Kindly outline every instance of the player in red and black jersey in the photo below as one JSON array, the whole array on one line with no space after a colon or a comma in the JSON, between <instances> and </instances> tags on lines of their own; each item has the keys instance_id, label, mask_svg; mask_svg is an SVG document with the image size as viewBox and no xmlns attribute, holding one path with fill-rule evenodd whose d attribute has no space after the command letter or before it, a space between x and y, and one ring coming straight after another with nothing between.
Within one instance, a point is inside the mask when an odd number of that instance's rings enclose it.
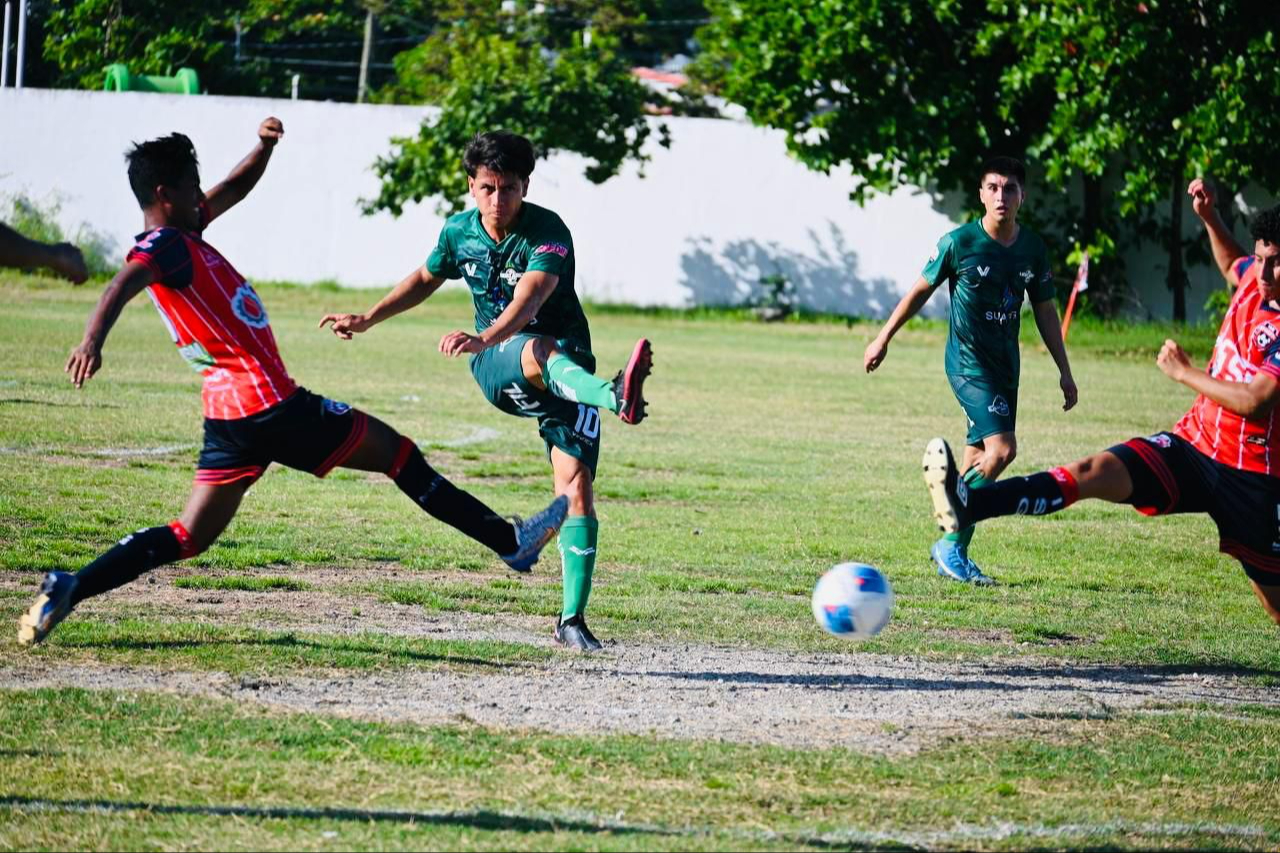
<instances>
[{"instance_id":1,"label":"player in red and black jersey","mask_svg":"<svg viewBox=\"0 0 1280 853\"><path fill-rule=\"evenodd\" d=\"M20 619L19 642L40 642L80 601L126 584L152 568L196 555L210 546L232 520L246 491L273 461L323 477L336 466L386 473L422 509L493 550L515 571L528 571L564 521L568 504L563 496L527 521L508 521L434 471L414 443L384 423L343 403L320 397L295 384L280 358L265 308L252 287L203 236L204 228L240 201L257 185L284 130L278 118L268 118L259 125L257 145L207 196L200 188L197 156L190 140L180 133L135 145L127 154L130 183L144 214L144 230L90 317L82 343L73 349L65 369L78 388L101 368L103 343L121 310L134 296L147 289L183 358L203 377L204 443L188 503L177 521L133 533L77 573L48 572L35 603Z\"/></svg>"},{"instance_id":2,"label":"player in red and black jersey","mask_svg":"<svg viewBox=\"0 0 1280 853\"><path fill-rule=\"evenodd\" d=\"M1280 397L1280 205L1262 213L1251 224L1254 247L1251 255L1238 243L1217 212L1213 191L1199 178L1188 186L1194 211L1206 225L1215 262L1234 293L1206 371L1197 369L1177 343L1167 339L1156 361L1164 374L1199 393L1191 409L1170 431L1132 440L1068 465L974 490L958 477L950 449L942 438L931 440L924 455L924 473L940 526L948 532L997 515L1049 515L1085 497L1130 504L1143 514L1207 513L1219 529L1219 550L1239 560L1266 612L1280 625L1280 432L1275 428Z\"/></svg>"}]
</instances>

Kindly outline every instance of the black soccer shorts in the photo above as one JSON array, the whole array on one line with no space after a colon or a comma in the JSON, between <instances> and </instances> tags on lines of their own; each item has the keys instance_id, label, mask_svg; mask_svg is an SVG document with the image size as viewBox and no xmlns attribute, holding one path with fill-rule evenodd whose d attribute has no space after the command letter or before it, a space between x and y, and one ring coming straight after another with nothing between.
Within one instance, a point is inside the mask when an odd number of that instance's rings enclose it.
<instances>
[{"instance_id":1,"label":"black soccer shorts","mask_svg":"<svg viewBox=\"0 0 1280 853\"><path fill-rule=\"evenodd\" d=\"M1239 560L1247 576L1260 585L1280 586L1280 479L1232 467L1211 459L1185 440L1171 433L1163 432L1149 437L1133 439L1108 449L1126 465L1133 482L1133 493L1128 502L1143 514L1206 513L1216 522L1220 537L1219 550Z\"/></svg>"},{"instance_id":2,"label":"black soccer shorts","mask_svg":"<svg viewBox=\"0 0 1280 853\"><path fill-rule=\"evenodd\" d=\"M256 482L272 461L322 477L346 460L359 445L368 429L368 415L346 404L318 396L302 387L285 401L267 410L245 418L226 420L204 419L204 443L197 466L195 483L221 485L245 479Z\"/></svg>"}]
</instances>

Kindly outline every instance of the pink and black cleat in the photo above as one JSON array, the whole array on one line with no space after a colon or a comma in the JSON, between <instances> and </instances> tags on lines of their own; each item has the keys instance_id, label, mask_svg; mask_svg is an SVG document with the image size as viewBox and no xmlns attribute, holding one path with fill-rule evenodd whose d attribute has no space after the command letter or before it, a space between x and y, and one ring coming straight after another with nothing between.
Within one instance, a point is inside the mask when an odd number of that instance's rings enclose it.
<instances>
[{"instance_id":1,"label":"pink and black cleat","mask_svg":"<svg viewBox=\"0 0 1280 853\"><path fill-rule=\"evenodd\" d=\"M636 344L625 369L615 376L613 388L615 396L619 403L618 415L623 422L629 424L637 424L644 419L647 413L642 391L644 381L650 373L652 365L652 348L648 339L641 338Z\"/></svg>"}]
</instances>

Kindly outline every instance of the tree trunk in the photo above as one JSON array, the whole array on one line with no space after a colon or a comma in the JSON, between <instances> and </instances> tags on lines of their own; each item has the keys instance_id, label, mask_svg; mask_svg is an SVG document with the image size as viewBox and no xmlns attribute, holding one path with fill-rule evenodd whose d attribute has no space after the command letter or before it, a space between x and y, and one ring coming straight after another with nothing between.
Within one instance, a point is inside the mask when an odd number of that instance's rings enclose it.
<instances>
[{"instance_id":1,"label":"tree trunk","mask_svg":"<svg viewBox=\"0 0 1280 853\"><path fill-rule=\"evenodd\" d=\"M1102 177L1082 174L1082 199L1083 205L1080 238L1081 245L1087 250L1095 245L1102 226L1103 212ZM1111 291L1111 281L1108 275L1109 259L1096 252L1091 252L1089 282L1089 305L1104 316L1111 316L1115 309L1114 295Z\"/></svg>"},{"instance_id":2,"label":"tree trunk","mask_svg":"<svg viewBox=\"0 0 1280 853\"><path fill-rule=\"evenodd\" d=\"M1188 282L1184 266L1182 245L1183 213L1185 182L1180 174L1175 174L1171 183L1171 202L1168 241L1169 258L1167 283L1173 294L1173 318L1175 322L1185 323L1187 318L1186 307L1186 290Z\"/></svg>"}]
</instances>

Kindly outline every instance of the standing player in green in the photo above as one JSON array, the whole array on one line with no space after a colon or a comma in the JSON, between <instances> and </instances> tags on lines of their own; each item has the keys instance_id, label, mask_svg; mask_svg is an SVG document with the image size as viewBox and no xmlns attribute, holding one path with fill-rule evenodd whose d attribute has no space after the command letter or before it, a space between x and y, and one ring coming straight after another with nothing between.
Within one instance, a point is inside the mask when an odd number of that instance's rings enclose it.
<instances>
[{"instance_id":1,"label":"standing player in green","mask_svg":"<svg viewBox=\"0 0 1280 853\"><path fill-rule=\"evenodd\" d=\"M444 335L437 349L449 357L471 354L471 372L489 401L507 414L536 418L550 456L556 494L569 497L569 516L561 529L559 542L563 568L563 607L553 635L560 645L587 652L603 647L586 626L585 613L596 556L597 530L592 487L599 453L600 407L617 414L624 423L636 424L646 416L641 387L651 368L651 346L645 338L638 341L626 366L612 381L596 377L588 324L574 289L575 260L570 232L555 212L524 201L536 160L530 141L516 134L498 131L478 134L467 146L462 160L477 207L448 218L428 259L365 314L328 314L320 322L344 340L423 302L448 279L464 278L473 296L476 335L460 330Z\"/></svg>"},{"instance_id":2,"label":"standing player in green","mask_svg":"<svg viewBox=\"0 0 1280 853\"><path fill-rule=\"evenodd\" d=\"M1023 293L1029 298L1040 335L1059 369L1064 412L1076 405L1078 394L1063 343L1046 249L1040 238L1017 222L1017 214L1025 198L1025 170L1021 162L1009 157L993 157L982 165L979 195L985 209L984 216L944 235L915 285L905 295L863 355L866 372L875 371L885 359L892 336L913 316L919 312L943 280L949 282L951 305L945 367L953 392L967 416L968 432L961 470L965 481L974 489L993 483L1016 457L1015 427L1020 366L1018 339ZM994 583L967 554L975 527L971 526L938 539L930 551L940 576L984 586Z\"/></svg>"}]
</instances>

